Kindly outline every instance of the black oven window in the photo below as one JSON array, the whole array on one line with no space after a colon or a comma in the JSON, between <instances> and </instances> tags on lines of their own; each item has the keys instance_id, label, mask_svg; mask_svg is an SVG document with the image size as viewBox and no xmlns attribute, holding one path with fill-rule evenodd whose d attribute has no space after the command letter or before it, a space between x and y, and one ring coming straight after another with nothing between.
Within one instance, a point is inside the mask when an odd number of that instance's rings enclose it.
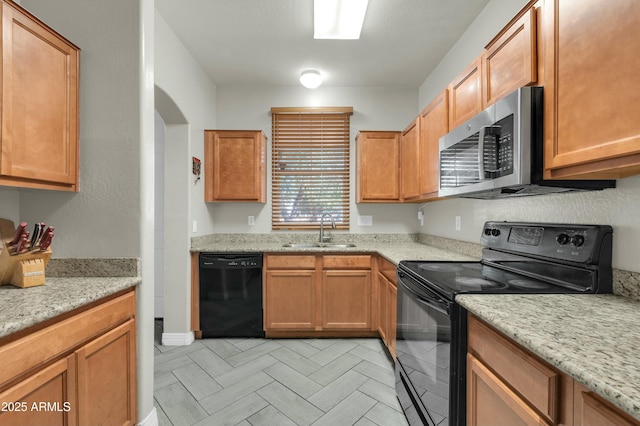
<instances>
[{"instance_id":1,"label":"black oven window","mask_svg":"<svg viewBox=\"0 0 640 426\"><path fill-rule=\"evenodd\" d=\"M398 361L406 372L415 391L435 424L439 424L445 419L449 419L449 395L451 344L451 322L449 316L425 304L421 303L405 292L399 292L397 335L397 347Z\"/></svg>"}]
</instances>

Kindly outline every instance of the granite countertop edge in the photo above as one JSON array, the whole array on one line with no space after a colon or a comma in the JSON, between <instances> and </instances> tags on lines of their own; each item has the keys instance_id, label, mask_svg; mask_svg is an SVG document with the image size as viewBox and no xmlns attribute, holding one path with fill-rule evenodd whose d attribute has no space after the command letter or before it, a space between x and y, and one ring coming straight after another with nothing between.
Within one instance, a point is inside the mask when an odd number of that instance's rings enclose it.
<instances>
[{"instance_id":1,"label":"granite countertop edge","mask_svg":"<svg viewBox=\"0 0 640 426\"><path fill-rule=\"evenodd\" d=\"M458 295L455 300L470 312L553 366L612 403L640 421L640 363L638 359L640 351L640 301L614 295Z\"/></svg>"},{"instance_id":2,"label":"granite countertop edge","mask_svg":"<svg viewBox=\"0 0 640 426\"><path fill-rule=\"evenodd\" d=\"M481 252L471 243L464 243L466 250L455 250L451 247L438 247L421 242L356 242L356 247L285 247L279 242L252 242L230 243L213 243L195 244L191 246L191 253L208 252L230 253L235 252L241 253L250 252L285 254L308 253L334 253L349 254L364 253L379 254L396 265L402 260L461 261L472 261L479 260Z\"/></svg>"},{"instance_id":3,"label":"granite countertop edge","mask_svg":"<svg viewBox=\"0 0 640 426\"><path fill-rule=\"evenodd\" d=\"M0 339L43 322L87 305L98 300L136 286L141 283L141 277L47 277L45 284L41 286L26 288L21 288L8 285L0 286Z\"/></svg>"}]
</instances>

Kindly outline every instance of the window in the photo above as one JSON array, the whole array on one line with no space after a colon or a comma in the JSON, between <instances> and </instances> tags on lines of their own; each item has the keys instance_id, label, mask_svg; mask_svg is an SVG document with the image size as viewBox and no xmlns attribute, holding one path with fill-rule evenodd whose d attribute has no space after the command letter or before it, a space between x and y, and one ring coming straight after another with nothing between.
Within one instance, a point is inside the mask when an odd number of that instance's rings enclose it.
<instances>
[{"instance_id":1,"label":"window","mask_svg":"<svg viewBox=\"0 0 640 426\"><path fill-rule=\"evenodd\" d=\"M351 107L343 108L272 108L272 229L279 230L314 229L318 228L323 214L330 213L338 229L349 229L349 152Z\"/></svg>"}]
</instances>

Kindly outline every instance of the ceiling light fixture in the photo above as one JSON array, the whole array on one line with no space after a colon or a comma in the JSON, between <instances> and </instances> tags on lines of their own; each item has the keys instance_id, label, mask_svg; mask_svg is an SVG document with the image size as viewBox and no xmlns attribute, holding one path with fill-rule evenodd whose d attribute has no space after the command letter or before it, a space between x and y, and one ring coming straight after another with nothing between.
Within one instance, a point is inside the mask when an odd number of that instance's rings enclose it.
<instances>
[{"instance_id":1,"label":"ceiling light fixture","mask_svg":"<svg viewBox=\"0 0 640 426\"><path fill-rule=\"evenodd\" d=\"M368 3L368 0L314 0L314 39L359 39Z\"/></svg>"},{"instance_id":2,"label":"ceiling light fixture","mask_svg":"<svg viewBox=\"0 0 640 426\"><path fill-rule=\"evenodd\" d=\"M307 88L314 89L318 87L322 82L322 77L318 71L314 70L306 70L301 73L300 78L300 82L303 86Z\"/></svg>"}]
</instances>

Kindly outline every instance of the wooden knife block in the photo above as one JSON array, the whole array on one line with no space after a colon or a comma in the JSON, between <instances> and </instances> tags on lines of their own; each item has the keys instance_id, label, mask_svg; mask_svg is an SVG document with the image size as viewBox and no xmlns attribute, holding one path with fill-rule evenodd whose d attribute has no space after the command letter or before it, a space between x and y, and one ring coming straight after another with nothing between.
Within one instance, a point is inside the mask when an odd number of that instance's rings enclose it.
<instances>
[{"instance_id":1,"label":"wooden knife block","mask_svg":"<svg viewBox=\"0 0 640 426\"><path fill-rule=\"evenodd\" d=\"M51 256L52 252L50 248L45 251L34 251L16 255L10 255L8 244L14 236L16 230L12 221L4 219L0 219L0 285L11 284L18 287L26 288L45 284L45 268Z\"/></svg>"}]
</instances>

